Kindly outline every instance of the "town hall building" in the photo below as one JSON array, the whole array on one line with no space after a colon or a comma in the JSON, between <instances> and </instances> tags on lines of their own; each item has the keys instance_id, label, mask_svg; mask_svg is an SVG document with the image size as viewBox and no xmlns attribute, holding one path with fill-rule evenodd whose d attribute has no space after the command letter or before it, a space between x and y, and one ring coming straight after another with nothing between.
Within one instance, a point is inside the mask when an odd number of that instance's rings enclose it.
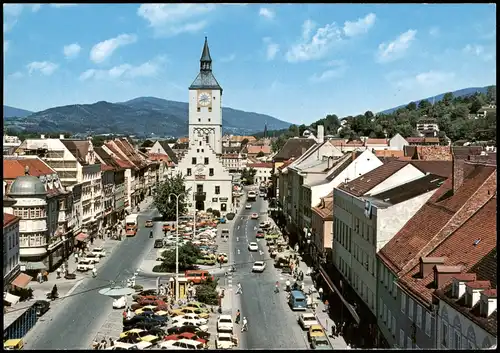
<instances>
[{"instance_id":1,"label":"town hall building","mask_svg":"<svg viewBox=\"0 0 500 353\"><path fill-rule=\"evenodd\" d=\"M212 73L212 62L206 36L200 63L200 72L189 88L189 149L179 162L178 169L184 176L186 190L190 190L190 197L192 201L190 209L194 206L198 210L206 210L210 208L219 211L223 214L232 210L232 177L221 161L222 147L222 94L223 90Z\"/></svg>"}]
</instances>

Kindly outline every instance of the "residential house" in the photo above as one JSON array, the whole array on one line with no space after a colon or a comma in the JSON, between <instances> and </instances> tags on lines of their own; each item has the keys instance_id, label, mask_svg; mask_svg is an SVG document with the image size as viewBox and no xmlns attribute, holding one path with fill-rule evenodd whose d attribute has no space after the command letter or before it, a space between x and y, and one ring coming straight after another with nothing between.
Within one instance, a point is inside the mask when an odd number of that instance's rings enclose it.
<instances>
[{"instance_id":1,"label":"residential house","mask_svg":"<svg viewBox=\"0 0 500 353\"><path fill-rule=\"evenodd\" d=\"M421 137L437 137L439 131L439 127L436 119L432 117L428 117L426 114L419 119L418 120L416 124L416 129L419 133Z\"/></svg>"},{"instance_id":2,"label":"residential house","mask_svg":"<svg viewBox=\"0 0 500 353\"><path fill-rule=\"evenodd\" d=\"M3 136L3 155L10 155L14 154L15 150L21 145L21 140L16 136L9 136L5 134Z\"/></svg>"},{"instance_id":3,"label":"residential house","mask_svg":"<svg viewBox=\"0 0 500 353\"><path fill-rule=\"evenodd\" d=\"M454 275L451 283L433 293L433 301L438 301L436 314L437 320L437 346L441 349L469 350L478 349L495 349L497 344L497 269L496 246L466 273Z\"/></svg>"},{"instance_id":4,"label":"residential house","mask_svg":"<svg viewBox=\"0 0 500 353\"><path fill-rule=\"evenodd\" d=\"M387 150L383 149L385 150L375 150L374 152L378 159L384 163L384 164L397 159L402 159L411 160L411 158L405 156L405 152L402 150Z\"/></svg>"},{"instance_id":5,"label":"residential house","mask_svg":"<svg viewBox=\"0 0 500 353\"><path fill-rule=\"evenodd\" d=\"M247 167L246 158L245 157L244 159L241 153L226 153L228 154L223 154L220 156L220 160L221 160L224 167L231 173L237 172L242 170L243 169Z\"/></svg>"},{"instance_id":6,"label":"residential house","mask_svg":"<svg viewBox=\"0 0 500 353\"><path fill-rule=\"evenodd\" d=\"M377 255L379 264L378 293L379 306L378 325L389 346L408 347L427 349L442 347L436 346L437 332L436 325L438 313L432 299L433 292L446 286L452 278L468 271L476 263L496 246L496 166L456 159L453 162L453 174L382 249Z\"/></svg>"},{"instance_id":7,"label":"residential house","mask_svg":"<svg viewBox=\"0 0 500 353\"><path fill-rule=\"evenodd\" d=\"M383 138L367 138L364 142L364 146L369 149L376 150L386 150L390 148L388 139Z\"/></svg>"},{"instance_id":8,"label":"residential house","mask_svg":"<svg viewBox=\"0 0 500 353\"><path fill-rule=\"evenodd\" d=\"M377 268L376 255L380 250L405 224L435 192L451 172L451 162L436 161L428 162L395 160L379 167L351 181L340 185L334 189L334 228L333 261L338 272L333 277L341 277L345 286L355 293L354 299L358 304L359 311L366 320L376 327L377 321ZM376 340L376 335L370 337Z\"/></svg>"},{"instance_id":9,"label":"residential house","mask_svg":"<svg viewBox=\"0 0 500 353\"><path fill-rule=\"evenodd\" d=\"M406 157L409 157L414 160L436 160L451 161L453 157L452 155L453 151L450 147L446 146L425 146L421 145L415 146L410 145L404 147L404 153Z\"/></svg>"},{"instance_id":10,"label":"residential house","mask_svg":"<svg viewBox=\"0 0 500 353\"><path fill-rule=\"evenodd\" d=\"M95 149L96 158L99 160L101 168L101 174L103 197L103 227L108 227L115 224L117 219L115 205L115 169L121 169L117 163L108 155L102 147L96 147Z\"/></svg>"},{"instance_id":11,"label":"residential house","mask_svg":"<svg viewBox=\"0 0 500 353\"><path fill-rule=\"evenodd\" d=\"M3 212L3 259L3 273L4 291L6 293L12 282L16 281L20 273L20 258L19 235L19 226L20 218L11 214Z\"/></svg>"},{"instance_id":12,"label":"residential house","mask_svg":"<svg viewBox=\"0 0 500 353\"><path fill-rule=\"evenodd\" d=\"M329 194L322 198L318 205L312 208L311 221L311 236L307 237L308 254L312 257L313 263L317 266L319 262L323 263L327 261L328 258L331 258L331 254L333 239L333 191L329 193Z\"/></svg>"},{"instance_id":13,"label":"residential house","mask_svg":"<svg viewBox=\"0 0 500 353\"><path fill-rule=\"evenodd\" d=\"M267 145L248 144L243 148L242 153L246 153L248 157L263 157L267 156L271 154L271 146Z\"/></svg>"},{"instance_id":14,"label":"residential house","mask_svg":"<svg viewBox=\"0 0 500 353\"><path fill-rule=\"evenodd\" d=\"M73 228L74 224L72 213L73 202L71 193L62 185L56 172L46 163L36 156L4 156L3 166L4 172L5 194L10 195L17 201L11 212L21 218L21 246L20 255L23 262L37 262L36 266L45 268L52 269L69 257L73 249L74 237ZM25 185L35 188L28 191L16 190L12 187L19 177L30 176L32 180ZM33 229L38 230L34 235L29 227L33 224L37 225ZM43 190L35 190L39 185ZM19 181L18 186L24 185ZM36 184L33 179L37 179Z\"/></svg>"},{"instance_id":15,"label":"residential house","mask_svg":"<svg viewBox=\"0 0 500 353\"><path fill-rule=\"evenodd\" d=\"M178 163L178 158L176 154L169 145L166 140L161 141L159 140L154 143L149 152L154 154L163 155L167 155L169 159L169 161L173 163L175 165L171 167L175 167Z\"/></svg>"},{"instance_id":16,"label":"residential house","mask_svg":"<svg viewBox=\"0 0 500 353\"><path fill-rule=\"evenodd\" d=\"M222 139L222 146L225 147L236 147L241 149L243 140L244 141L245 139L247 143L252 143L256 141L256 138L253 136L246 136L228 135L224 135Z\"/></svg>"},{"instance_id":17,"label":"residential house","mask_svg":"<svg viewBox=\"0 0 500 353\"><path fill-rule=\"evenodd\" d=\"M496 105L492 104L488 105L486 105L482 107L478 111L476 115L479 118L486 118L487 114L490 113L496 113Z\"/></svg>"},{"instance_id":18,"label":"residential house","mask_svg":"<svg viewBox=\"0 0 500 353\"><path fill-rule=\"evenodd\" d=\"M251 163L247 164L247 168L255 169L256 173L254 179L254 183L258 184L271 182L272 171L273 169L273 164L271 163L259 162L255 163Z\"/></svg>"},{"instance_id":19,"label":"residential house","mask_svg":"<svg viewBox=\"0 0 500 353\"><path fill-rule=\"evenodd\" d=\"M88 235L95 236L101 227L102 215L101 173L100 166L96 161L93 145L90 138L86 140L81 140L65 139L63 134L59 139L46 138L43 134L40 139L28 139L23 142L15 152L19 155L34 155L38 156L46 162L57 174L62 186L67 187L69 192L75 184L82 184L82 208L81 221L82 227Z\"/></svg>"},{"instance_id":20,"label":"residential house","mask_svg":"<svg viewBox=\"0 0 500 353\"><path fill-rule=\"evenodd\" d=\"M392 137L389 141L389 149L393 150L397 150L401 151L405 148L403 147L409 145L408 141L404 138L398 133Z\"/></svg>"},{"instance_id":21,"label":"residential house","mask_svg":"<svg viewBox=\"0 0 500 353\"><path fill-rule=\"evenodd\" d=\"M158 163L157 176L157 183L163 182L171 175L172 175L175 168L175 165L167 154L161 154L150 152L148 154L148 159L152 161L156 161ZM156 188L154 186L153 190Z\"/></svg>"}]
</instances>

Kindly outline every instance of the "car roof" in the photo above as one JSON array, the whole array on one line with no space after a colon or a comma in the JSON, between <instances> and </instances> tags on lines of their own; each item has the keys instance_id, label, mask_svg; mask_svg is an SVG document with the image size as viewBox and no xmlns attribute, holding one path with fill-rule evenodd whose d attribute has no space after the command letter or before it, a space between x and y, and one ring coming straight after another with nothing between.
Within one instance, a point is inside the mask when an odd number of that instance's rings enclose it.
<instances>
[{"instance_id":1,"label":"car roof","mask_svg":"<svg viewBox=\"0 0 500 353\"><path fill-rule=\"evenodd\" d=\"M252 244L258 245L257 242L252 242L248 243L251 244L254 245Z\"/></svg>"},{"instance_id":2,"label":"car roof","mask_svg":"<svg viewBox=\"0 0 500 353\"><path fill-rule=\"evenodd\" d=\"M316 318L315 314L311 313L302 313L304 314L300 314L304 317L311 317Z\"/></svg>"},{"instance_id":3,"label":"car roof","mask_svg":"<svg viewBox=\"0 0 500 353\"><path fill-rule=\"evenodd\" d=\"M178 342L189 344L198 345L202 345L202 343L198 341L184 338L182 338L177 341Z\"/></svg>"},{"instance_id":4,"label":"car roof","mask_svg":"<svg viewBox=\"0 0 500 353\"><path fill-rule=\"evenodd\" d=\"M228 319L232 320L232 316L230 315L223 314L225 315L221 315L220 314L219 319Z\"/></svg>"},{"instance_id":5,"label":"car roof","mask_svg":"<svg viewBox=\"0 0 500 353\"><path fill-rule=\"evenodd\" d=\"M231 338L233 336L229 333L218 333L218 335L217 333L218 337L227 337Z\"/></svg>"},{"instance_id":6,"label":"car roof","mask_svg":"<svg viewBox=\"0 0 500 353\"><path fill-rule=\"evenodd\" d=\"M322 326L318 324L314 324L310 326L310 329L319 329L323 330Z\"/></svg>"},{"instance_id":7,"label":"car roof","mask_svg":"<svg viewBox=\"0 0 500 353\"><path fill-rule=\"evenodd\" d=\"M257 264L265 264L265 262L263 261L255 261L254 265Z\"/></svg>"}]
</instances>

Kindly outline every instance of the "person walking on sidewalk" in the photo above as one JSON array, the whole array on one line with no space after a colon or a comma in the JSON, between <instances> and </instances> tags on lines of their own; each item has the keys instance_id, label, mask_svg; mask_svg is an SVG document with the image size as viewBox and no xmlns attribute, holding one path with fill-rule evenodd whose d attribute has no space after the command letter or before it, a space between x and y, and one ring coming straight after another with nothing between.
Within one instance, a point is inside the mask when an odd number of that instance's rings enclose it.
<instances>
[{"instance_id":1,"label":"person walking on sidewalk","mask_svg":"<svg viewBox=\"0 0 500 353\"><path fill-rule=\"evenodd\" d=\"M321 286L318 291L319 296L321 301L323 301L323 289Z\"/></svg>"},{"instance_id":2,"label":"person walking on sidewalk","mask_svg":"<svg viewBox=\"0 0 500 353\"><path fill-rule=\"evenodd\" d=\"M243 324L241 330L241 332L246 331L248 331L248 324L247 319L245 316L243 319Z\"/></svg>"},{"instance_id":3,"label":"person walking on sidewalk","mask_svg":"<svg viewBox=\"0 0 500 353\"><path fill-rule=\"evenodd\" d=\"M75 262L76 263L78 263L78 256L79 258L78 253L76 250L74 254Z\"/></svg>"},{"instance_id":4,"label":"person walking on sidewalk","mask_svg":"<svg viewBox=\"0 0 500 353\"><path fill-rule=\"evenodd\" d=\"M59 266L56 270L57 279L60 279L61 277L61 269Z\"/></svg>"},{"instance_id":5,"label":"person walking on sidewalk","mask_svg":"<svg viewBox=\"0 0 500 353\"><path fill-rule=\"evenodd\" d=\"M240 310L238 309L236 313L236 317L235 322L237 324L239 324L241 316Z\"/></svg>"},{"instance_id":6,"label":"person walking on sidewalk","mask_svg":"<svg viewBox=\"0 0 500 353\"><path fill-rule=\"evenodd\" d=\"M242 294L242 288L241 283L238 282L237 287L236 295L237 294Z\"/></svg>"}]
</instances>

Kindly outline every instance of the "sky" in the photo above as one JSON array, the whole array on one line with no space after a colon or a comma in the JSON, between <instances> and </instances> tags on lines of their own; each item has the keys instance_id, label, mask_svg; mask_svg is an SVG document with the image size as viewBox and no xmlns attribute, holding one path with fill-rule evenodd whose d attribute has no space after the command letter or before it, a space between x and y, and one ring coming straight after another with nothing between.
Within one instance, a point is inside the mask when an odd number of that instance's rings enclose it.
<instances>
[{"instance_id":1,"label":"sky","mask_svg":"<svg viewBox=\"0 0 500 353\"><path fill-rule=\"evenodd\" d=\"M188 88L197 75L204 37L208 37L215 76L223 88L223 104L228 107L271 115L279 119L298 124L308 124L333 113L342 116L361 114L368 110L375 112L438 94L463 88L496 84L496 6L489 4L422 5L412 4L216 4L4 4L4 104L23 109L38 111L61 105L93 103L99 101L120 102L142 96L151 96L184 102L188 100Z\"/></svg>"}]
</instances>

